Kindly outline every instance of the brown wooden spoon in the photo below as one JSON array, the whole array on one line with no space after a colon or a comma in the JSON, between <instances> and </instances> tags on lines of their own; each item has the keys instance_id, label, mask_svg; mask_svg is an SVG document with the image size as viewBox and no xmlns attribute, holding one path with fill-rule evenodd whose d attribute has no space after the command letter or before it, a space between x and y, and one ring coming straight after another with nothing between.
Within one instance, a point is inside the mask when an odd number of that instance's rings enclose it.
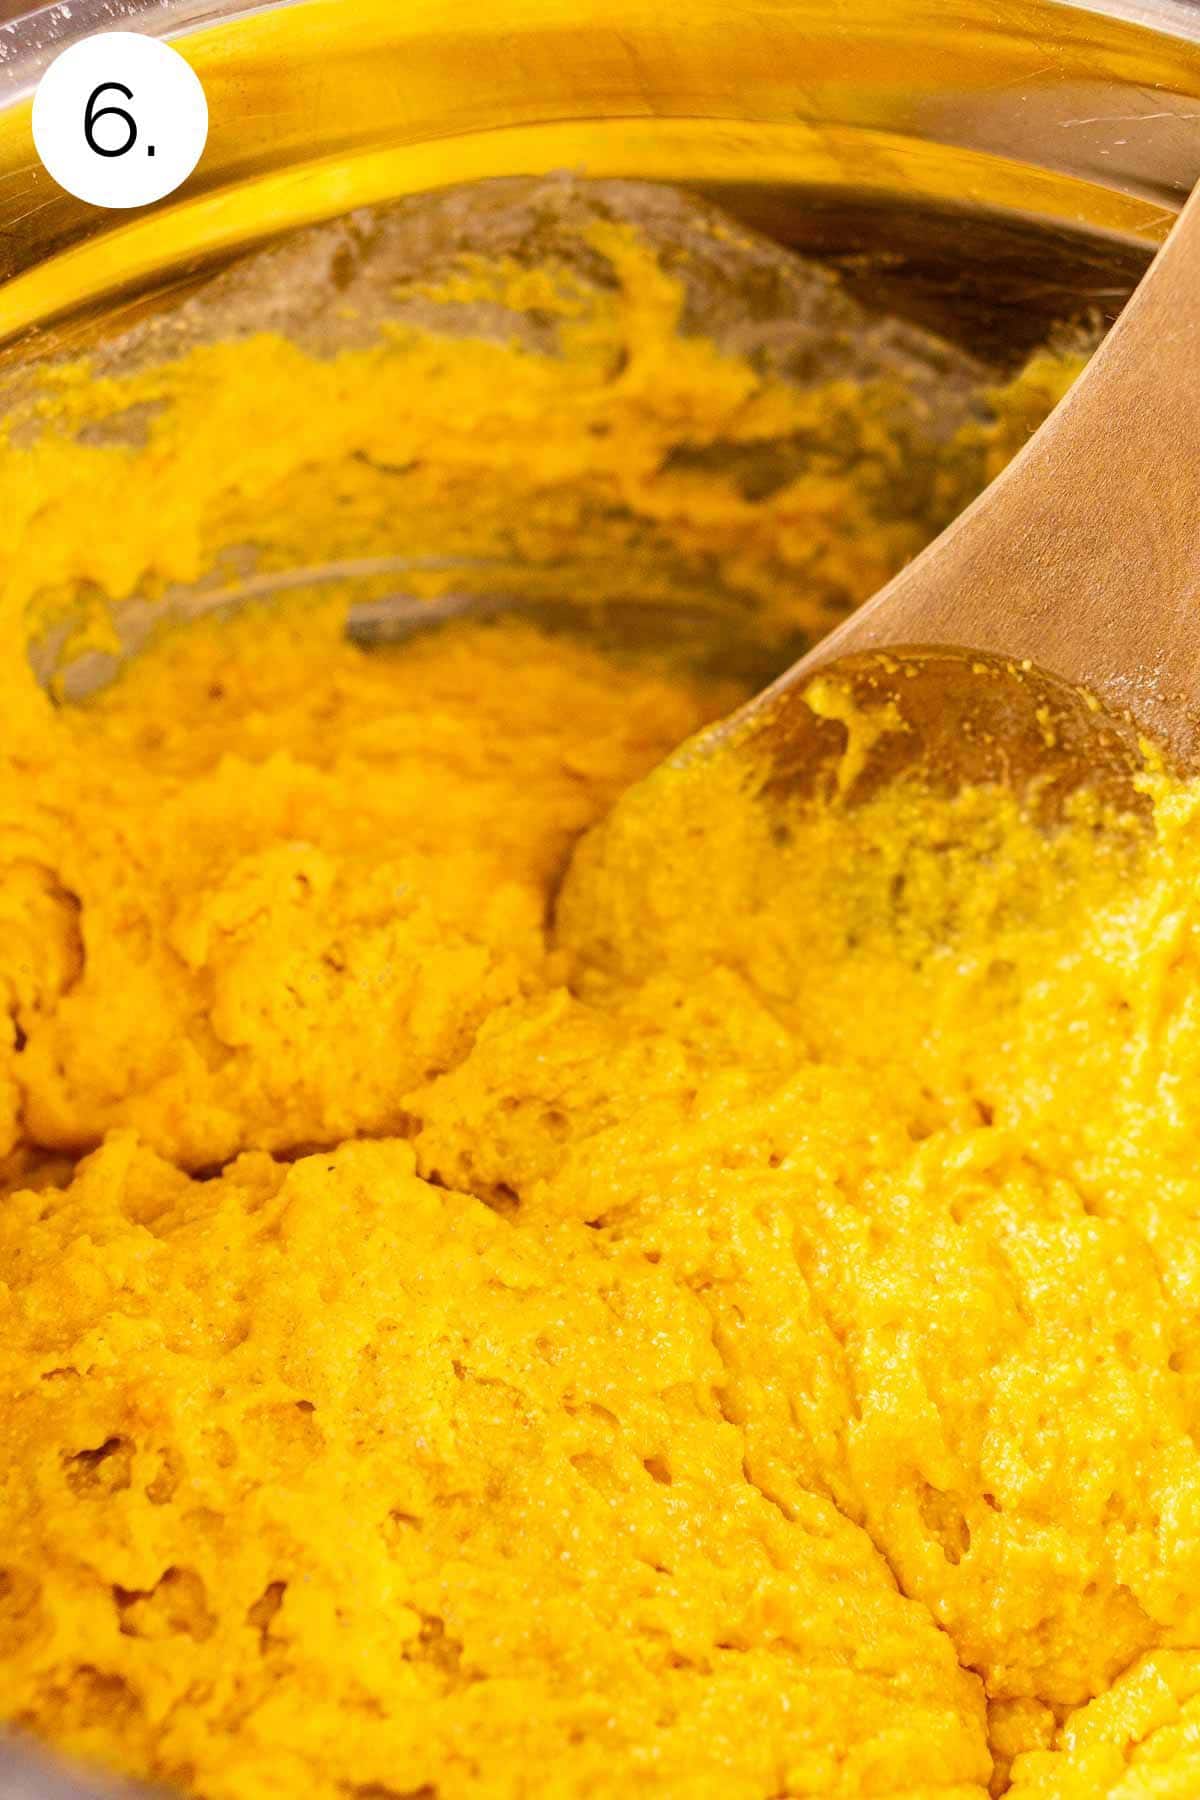
<instances>
[{"instance_id":1,"label":"brown wooden spoon","mask_svg":"<svg viewBox=\"0 0 1200 1800\"><path fill-rule=\"evenodd\" d=\"M937 788L1000 781L1025 793L1040 817L1060 816L1065 797L1087 783L1125 812L1148 807L1135 781L1147 739L1170 769L1200 771L1200 193L1197 188L1143 281L1076 385L1015 460L945 532L865 605L745 707L687 744L621 801L611 819L583 843L563 886L558 912L561 939L584 954L602 932L597 920L617 908L630 928L651 882L651 863L666 858L696 874L674 890L704 892L704 782L738 780L751 803L784 803L826 784L852 799L899 775L917 772ZM852 740L847 718L867 723Z\"/></svg>"},{"instance_id":2,"label":"brown wooden spoon","mask_svg":"<svg viewBox=\"0 0 1200 1800\"><path fill-rule=\"evenodd\" d=\"M885 651L934 664L920 723L937 731L948 766L978 773L979 744L972 749L970 680L959 699L942 693L950 717L939 725L931 710L945 681L959 689L957 664L983 657L990 673L979 700L988 719L1010 707L1008 746L996 739L997 757L1024 760L1016 735L1022 720L1048 703L1077 722L1056 745L1044 729L1034 733L1045 749L1081 755L1093 768L1141 733L1179 770L1200 769L1200 190L1190 199L1152 267L1075 387L1007 469L946 531L863 607L743 710L738 732L752 716L782 727L816 671L851 658L851 669ZM970 734L957 750L946 723Z\"/></svg>"}]
</instances>

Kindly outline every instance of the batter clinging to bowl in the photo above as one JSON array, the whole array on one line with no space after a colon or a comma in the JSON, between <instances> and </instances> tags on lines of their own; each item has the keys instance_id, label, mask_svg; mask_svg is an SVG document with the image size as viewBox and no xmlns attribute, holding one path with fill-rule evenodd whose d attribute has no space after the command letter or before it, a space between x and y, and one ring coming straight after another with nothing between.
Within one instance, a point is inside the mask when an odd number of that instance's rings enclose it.
<instances>
[{"instance_id":1,"label":"batter clinging to bowl","mask_svg":"<svg viewBox=\"0 0 1200 1800\"><path fill-rule=\"evenodd\" d=\"M632 656L518 619L460 622L386 649L348 643L342 592L165 630L114 682L80 703L54 706L11 654L0 784L5 1189L0 1222L0 1713L65 1751L204 1796L291 1794L1054 1795L1192 1793L1189 1742L1200 1683L1200 1477L1194 1149L1199 1093L1195 793L1155 779L1149 835L1079 812L1050 837L995 791L937 799L904 790L794 812L783 888L763 889L764 847L718 791L706 827L707 914L645 967L622 925L553 906L572 847L667 750L747 691L672 654ZM84 576L110 594L194 578L259 515L360 553L373 531L444 527L494 457L497 483L526 481L524 520L496 504L486 526L566 542L584 507L642 546L664 535L760 600L762 635L813 624L873 584L1006 451L1008 422L1048 402L1071 368L1044 362L1005 395L964 397L950 434L918 444L899 375L815 384L694 331L651 232L588 214L579 226L603 269L551 257L536 281L512 250L426 284L437 300L559 319L553 347L413 323L337 351L234 328L182 355L51 369L1 453L20 548L0 599L11 638ZM763 488L763 467L835 415L859 435ZM90 529L110 482L137 480L160 501L123 534ZM471 418L432 445L450 383ZM104 619L85 615L78 645L103 645Z\"/></svg>"}]
</instances>

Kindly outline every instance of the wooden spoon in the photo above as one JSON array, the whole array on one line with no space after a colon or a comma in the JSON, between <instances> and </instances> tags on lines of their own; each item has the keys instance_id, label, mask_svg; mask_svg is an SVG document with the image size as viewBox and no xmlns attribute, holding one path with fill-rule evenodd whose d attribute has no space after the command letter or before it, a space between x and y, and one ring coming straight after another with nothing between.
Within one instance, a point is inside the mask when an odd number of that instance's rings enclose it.
<instances>
[{"instance_id":1,"label":"wooden spoon","mask_svg":"<svg viewBox=\"0 0 1200 1800\"><path fill-rule=\"evenodd\" d=\"M954 664L986 658L993 694L983 702L988 716L1008 705L1010 730L1047 702L1076 721L1057 745L1041 730L1043 748L1081 754L1090 765L1117 754L1123 764L1141 733L1180 771L1200 769L1200 189L1196 190L1133 297L1074 388L1006 470L945 532L874 597L744 710L739 724L798 706L816 670L890 651L935 664L929 702ZM966 773L978 772L978 750L946 738L944 751ZM945 696L955 725L970 724L969 685L959 700ZM1024 761L1014 740L1007 753ZM1071 701L1085 695L1082 714Z\"/></svg>"},{"instance_id":2,"label":"wooden spoon","mask_svg":"<svg viewBox=\"0 0 1200 1800\"><path fill-rule=\"evenodd\" d=\"M1197 189L1136 292L1076 385L1009 467L945 532L874 597L748 705L688 743L620 802L613 816L582 844L559 897L559 932L567 946L602 963L617 935L600 921L622 915L625 939L670 929L648 899L667 861L685 873L672 892L705 892L705 788L732 782L754 803L784 802L824 784L851 798L913 770L937 787L1001 781L1022 791L1041 817L1060 815L1066 796L1088 783L1126 812L1148 807L1134 780L1148 739L1168 766L1185 774L1200 770L1200 193Z\"/></svg>"}]
</instances>

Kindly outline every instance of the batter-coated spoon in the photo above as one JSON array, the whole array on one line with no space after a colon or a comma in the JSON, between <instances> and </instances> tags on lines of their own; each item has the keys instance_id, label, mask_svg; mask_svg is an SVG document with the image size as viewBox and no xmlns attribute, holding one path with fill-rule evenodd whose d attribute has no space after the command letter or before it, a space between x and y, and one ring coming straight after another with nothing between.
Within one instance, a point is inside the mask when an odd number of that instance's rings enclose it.
<instances>
[{"instance_id":1,"label":"batter-coated spoon","mask_svg":"<svg viewBox=\"0 0 1200 1800\"><path fill-rule=\"evenodd\" d=\"M1134 295L1077 383L1016 459L948 529L857 612L743 709L693 740L636 788L578 853L559 902L560 933L577 948L616 907L631 926L656 857L692 857L702 887L704 822L699 783L719 780L727 793L734 768L754 803L781 801L833 780L845 796L915 768L939 786L1000 780L1023 791L1044 816L1059 812L1065 795L1087 782L1125 808L1145 805L1130 778L1141 764L1139 738L1155 743L1168 765L1186 774L1200 770L1200 189L1196 190Z\"/></svg>"}]
</instances>

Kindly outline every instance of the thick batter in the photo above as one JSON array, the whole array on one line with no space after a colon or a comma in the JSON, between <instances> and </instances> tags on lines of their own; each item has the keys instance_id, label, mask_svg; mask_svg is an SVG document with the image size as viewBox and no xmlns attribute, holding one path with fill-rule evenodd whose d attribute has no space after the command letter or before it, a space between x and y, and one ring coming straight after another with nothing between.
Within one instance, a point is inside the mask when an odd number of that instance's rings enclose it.
<instances>
[{"instance_id":1,"label":"thick batter","mask_svg":"<svg viewBox=\"0 0 1200 1800\"><path fill-rule=\"evenodd\" d=\"M795 821L786 926L738 936L739 888L764 852L714 799L711 942L680 937L672 962L625 978L573 956L587 922L547 919L569 846L667 747L735 697L512 625L458 626L387 653L356 650L318 613L292 623L254 614L170 636L111 689L12 751L3 812L8 1114L22 1129L0 1218L3 1714L65 1748L198 1793L980 1795L1016 1761L1016 1794L1185 1793L1200 1660L1200 1457L1197 1453L1195 798L1164 789L1153 848L1095 839L1086 821L1050 845L995 796L936 805L899 797Z\"/></svg>"},{"instance_id":2,"label":"thick batter","mask_svg":"<svg viewBox=\"0 0 1200 1800\"><path fill-rule=\"evenodd\" d=\"M828 378L777 343L795 296L761 245L744 244L770 318L744 321L738 264L721 348L700 330L732 226L670 227L657 254L586 199L582 236L552 222L561 187L514 203L548 260L465 265L438 290L458 322L440 337L423 312L333 350L242 328L181 353L173 327L96 365L53 363L14 405L0 438L9 550L0 578L0 1716L67 1752L213 1800L451 1800L590 1795L941 1800L1190 1800L1200 1786L1200 1212L1196 794L1158 782L1149 840L1080 815L1047 838L998 795L911 796L772 818L714 789L691 885L653 877L633 913L613 891L558 888L575 844L609 814L636 834L639 802L620 798L678 742L743 697L737 686L510 623L456 625L387 651L347 643L341 603L296 602L162 633L116 682L80 704L53 705L28 672L25 643L110 650L114 599L170 604L177 585L392 549L556 566L581 539L601 546L596 591L623 565L714 576L774 641L822 627L897 565L1012 449L1071 373L1051 357L982 410L959 357L957 420L938 438L925 389ZM932 364L886 325L874 337L881 370Z\"/></svg>"}]
</instances>

